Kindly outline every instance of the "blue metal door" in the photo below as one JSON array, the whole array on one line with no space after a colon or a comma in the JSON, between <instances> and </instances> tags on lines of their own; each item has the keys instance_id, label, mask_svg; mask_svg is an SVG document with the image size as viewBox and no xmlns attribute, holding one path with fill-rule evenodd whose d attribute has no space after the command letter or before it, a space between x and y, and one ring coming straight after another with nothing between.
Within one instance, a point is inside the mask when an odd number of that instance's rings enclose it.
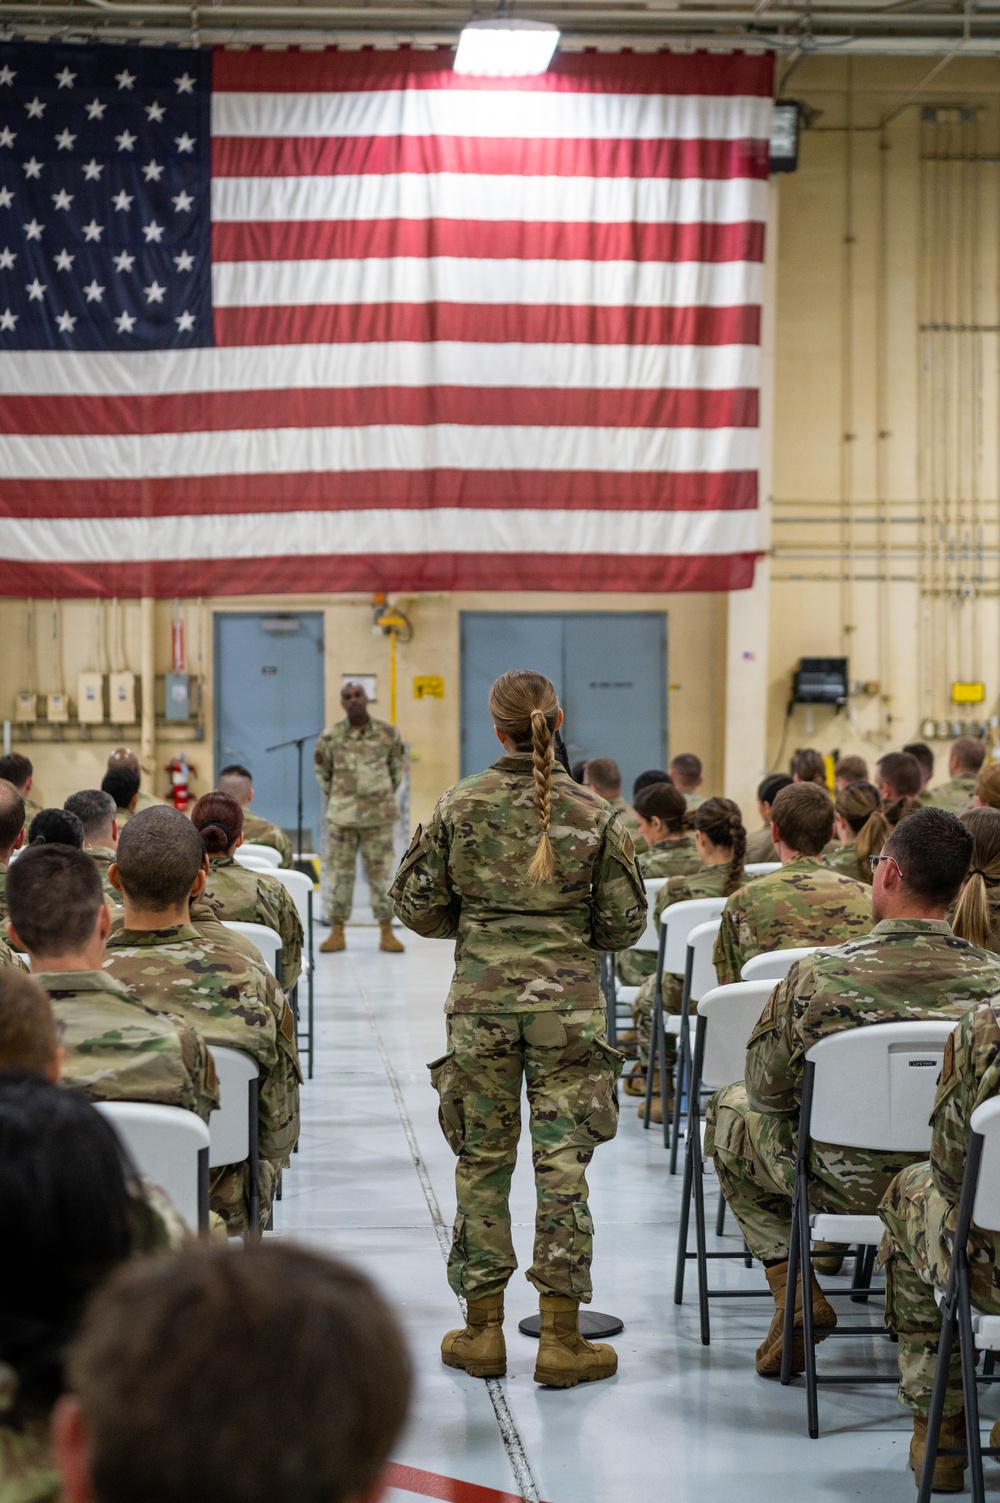
<instances>
[{"instance_id":1,"label":"blue metal door","mask_svg":"<svg viewBox=\"0 0 1000 1503\"><path fill-rule=\"evenodd\" d=\"M243 763L252 771L254 782L253 811L286 830L295 839L297 808L297 756L295 746L268 753L265 748L298 736L312 735L323 727L325 705L322 613L270 613L218 613L215 618L214 686L215 774L231 762ZM303 759L303 850L316 850L320 832L320 797L313 771L313 740L305 744Z\"/></svg>"},{"instance_id":2,"label":"blue metal door","mask_svg":"<svg viewBox=\"0 0 1000 1503\"><path fill-rule=\"evenodd\" d=\"M461 619L461 773L463 777L487 768L502 752L494 733L488 706L489 691L496 678L512 668L531 668L549 677L561 693L562 679L562 618L556 615L512 615L496 613L463 613Z\"/></svg>"}]
</instances>

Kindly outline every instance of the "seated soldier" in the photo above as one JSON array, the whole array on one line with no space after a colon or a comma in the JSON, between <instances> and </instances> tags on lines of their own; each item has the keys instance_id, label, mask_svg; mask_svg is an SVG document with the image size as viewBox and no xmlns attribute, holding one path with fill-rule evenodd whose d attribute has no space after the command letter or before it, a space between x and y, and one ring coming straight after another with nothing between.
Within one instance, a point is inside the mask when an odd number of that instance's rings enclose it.
<instances>
[{"instance_id":1,"label":"seated soldier","mask_svg":"<svg viewBox=\"0 0 1000 1503\"><path fill-rule=\"evenodd\" d=\"M921 804L925 805L931 802L930 785L933 779L935 766L935 759L933 751L927 743L920 741L904 745L902 751L915 757L920 767L922 783L919 799Z\"/></svg>"},{"instance_id":2,"label":"seated soldier","mask_svg":"<svg viewBox=\"0 0 1000 1503\"><path fill-rule=\"evenodd\" d=\"M46 808L41 810L32 818L27 832L26 845L60 844L82 849L84 839L82 825L77 817L63 809L55 808Z\"/></svg>"},{"instance_id":3,"label":"seated soldier","mask_svg":"<svg viewBox=\"0 0 1000 1503\"><path fill-rule=\"evenodd\" d=\"M670 775L665 770L649 769L637 775L633 783L633 806L638 793L644 788L658 782L673 783Z\"/></svg>"},{"instance_id":4,"label":"seated soldier","mask_svg":"<svg viewBox=\"0 0 1000 1503\"><path fill-rule=\"evenodd\" d=\"M141 783L142 770L138 756L133 750L125 746L121 746L114 749L109 755L107 762L107 771L112 772L124 768L132 772ZM151 794L142 791L140 787L135 800L134 809L124 809L124 820L130 817L131 812L139 812L145 808L161 806L164 801Z\"/></svg>"},{"instance_id":5,"label":"seated soldier","mask_svg":"<svg viewBox=\"0 0 1000 1503\"><path fill-rule=\"evenodd\" d=\"M823 855L823 864L868 886L873 883L869 857L879 853L892 827L881 810L881 802L877 787L866 781L857 781L838 791L834 804L834 826L836 849Z\"/></svg>"},{"instance_id":6,"label":"seated soldier","mask_svg":"<svg viewBox=\"0 0 1000 1503\"><path fill-rule=\"evenodd\" d=\"M826 867L819 858L833 831L834 805L828 794L813 783L807 782L788 786L776 795L772 807L772 836L782 864L781 869L759 878L735 892L727 901L713 955L719 984L739 981L744 963L753 956L768 951L839 942L866 932L871 927L870 896L861 884Z\"/></svg>"},{"instance_id":7,"label":"seated soldier","mask_svg":"<svg viewBox=\"0 0 1000 1503\"><path fill-rule=\"evenodd\" d=\"M699 806L693 817L696 848L702 864L693 874L671 876L657 894L655 906L656 919L674 903L703 898L728 896L744 885L744 855L746 835L739 808L732 800L710 797ZM624 1093L644 1096L652 1011L655 1003L655 977L652 972L642 985L632 1008L639 1051L639 1062L622 1082ZM664 1012L680 1014L682 1002L682 977L665 973L661 980ZM659 1079L655 1077L651 1119L662 1123ZM676 1050L673 1037L668 1035L666 1042L668 1073L672 1073ZM644 1102L639 1111L642 1116L645 1106Z\"/></svg>"},{"instance_id":8,"label":"seated soldier","mask_svg":"<svg viewBox=\"0 0 1000 1503\"><path fill-rule=\"evenodd\" d=\"M9 931L12 942L30 956L32 973L50 997L58 1025L63 1054L62 1078L92 1099L146 1101L193 1111L206 1121L219 1102L214 1064L203 1037L186 1023L151 1011L102 968L111 921L95 862L85 853L65 846L45 844L28 849L11 868L8 881Z\"/></svg>"},{"instance_id":9,"label":"seated soldier","mask_svg":"<svg viewBox=\"0 0 1000 1503\"><path fill-rule=\"evenodd\" d=\"M973 808L960 817L974 839L970 870L957 903L949 915L953 930L957 935L973 944L1000 955L1000 809L986 808Z\"/></svg>"},{"instance_id":10,"label":"seated soldier","mask_svg":"<svg viewBox=\"0 0 1000 1503\"><path fill-rule=\"evenodd\" d=\"M7 913L5 888L11 855L23 845L25 837L25 804L22 795L9 781L0 778L0 921L6 921Z\"/></svg>"},{"instance_id":11,"label":"seated soldier","mask_svg":"<svg viewBox=\"0 0 1000 1503\"><path fill-rule=\"evenodd\" d=\"M230 764L220 772L217 785L218 789L236 800L243 809L243 837L245 841L270 847L280 854L282 868L292 869L294 856L292 842L284 831L261 817L250 812L253 795L252 775L248 769L240 764Z\"/></svg>"},{"instance_id":12,"label":"seated soldier","mask_svg":"<svg viewBox=\"0 0 1000 1503\"><path fill-rule=\"evenodd\" d=\"M662 878L696 872L701 864L684 795L669 783L657 782L642 789L637 796L636 814L640 839L636 843L638 864L643 877ZM654 973L656 956L650 951L631 949L616 955L617 975L624 985L638 985Z\"/></svg>"},{"instance_id":13,"label":"seated soldier","mask_svg":"<svg viewBox=\"0 0 1000 1503\"><path fill-rule=\"evenodd\" d=\"M929 801L933 806L946 809L959 814L963 813L971 804L975 793L976 776L985 761L986 745L981 739L964 735L953 742L949 756L949 782L930 790Z\"/></svg>"},{"instance_id":14,"label":"seated soldier","mask_svg":"<svg viewBox=\"0 0 1000 1503\"><path fill-rule=\"evenodd\" d=\"M844 1030L886 1022L957 1017L974 1004L1000 992L1000 959L955 938L944 916L967 872L973 840L958 818L941 810L919 810L894 830L880 856L870 897L876 926L869 935L801 959L773 991L747 1046L745 1081L726 1087L712 1098L707 1113L706 1153L712 1153L722 1189L752 1254L763 1262L776 1307L771 1328L757 1352L757 1372L775 1376L780 1370L799 1113L805 1054L820 1039ZM810 1207L819 1212L872 1214L891 1179L914 1155L812 1145ZM819 1337L837 1322L813 1275L811 1298ZM792 1371L803 1371L802 1342L796 1339ZM795 1324L801 1326L801 1283Z\"/></svg>"},{"instance_id":15,"label":"seated soldier","mask_svg":"<svg viewBox=\"0 0 1000 1503\"><path fill-rule=\"evenodd\" d=\"M617 763L612 758L595 758L587 761L584 772L584 785L589 787L615 809L619 814L624 825L633 836L639 829L639 823L635 812L623 798L621 776Z\"/></svg>"},{"instance_id":16,"label":"seated soldier","mask_svg":"<svg viewBox=\"0 0 1000 1503\"><path fill-rule=\"evenodd\" d=\"M776 796L784 788L792 785L792 778L786 774L771 774L760 783L757 790L758 810L763 823L761 829L747 835L746 863L769 863L778 862L779 858L771 834L771 807Z\"/></svg>"},{"instance_id":17,"label":"seated soldier","mask_svg":"<svg viewBox=\"0 0 1000 1503\"><path fill-rule=\"evenodd\" d=\"M902 1169L887 1190L878 1211L887 1229L880 1249L886 1272L886 1325L898 1337L899 1399L914 1415L908 1462L919 1480L924 1458L930 1402L936 1375L941 1318L934 1290L944 1291L948 1281L972 1112L1000 1092L997 1064L1000 1045L1000 983L991 999L965 1011L947 1045L932 1116L930 1158ZM964 1492L967 1438L960 1368L960 1349L957 1336L951 1351L939 1446L956 1454L937 1454L933 1475L933 1492ZM1000 1238L972 1225L968 1260L970 1295L976 1309L1000 1315ZM993 1424L988 1445L1000 1448L1000 1419Z\"/></svg>"},{"instance_id":18,"label":"seated soldier","mask_svg":"<svg viewBox=\"0 0 1000 1503\"><path fill-rule=\"evenodd\" d=\"M261 1224L267 1221L276 1180L297 1139L299 1119L298 1094L300 1076L292 1011L270 974L231 950L206 940L190 925L189 902L204 892L207 865L201 837L183 813L164 805L137 813L121 833L116 861L109 870L110 879L124 897L124 925L110 934L105 969L155 1011L180 1016L202 1034L208 1044L240 1049L252 1057L260 1069ZM212 1170L212 1205L233 1232L247 1228L248 1200L247 1165L235 1164Z\"/></svg>"},{"instance_id":19,"label":"seated soldier","mask_svg":"<svg viewBox=\"0 0 1000 1503\"><path fill-rule=\"evenodd\" d=\"M704 784L702 762L694 753L681 753L671 759L669 766L670 777L675 787L685 795L689 811L694 811L702 801L704 796L699 794L698 789Z\"/></svg>"},{"instance_id":20,"label":"seated soldier","mask_svg":"<svg viewBox=\"0 0 1000 1503\"><path fill-rule=\"evenodd\" d=\"M117 812L114 797L102 790L84 790L70 796L64 803L64 809L79 819L83 830L83 849L88 852L97 865L101 877L105 900L111 906L117 908L121 902L120 893L113 887L107 875L109 866L115 858L118 836Z\"/></svg>"},{"instance_id":21,"label":"seated soldier","mask_svg":"<svg viewBox=\"0 0 1000 1503\"><path fill-rule=\"evenodd\" d=\"M919 807L922 782L922 770L916 758L911 753L900 752L885 754L876 765L874 780L884 804L908 800L910 808ZM971 795L964 808L971 802Z\"/></svg>"},{"instance_id":22,"label":"seated soldier","mask_svg":"<svg viewBox=\"0 0 1000 1503\"><path fill-rule=\"evenodd\" d=\"M834 777L835 787L838 792L843 790L850 785L857 782L864 782L868 780L868 766L864 758L856 755L846 755L837 759L834 770Z\"/></svg>"},{"instance_id":23,"label":"seated soldier","mask_svg":"<svg viewBox=\"0 0 1000 1503\"><path fill-rule=\"evenodd\" d=\"M33 784L33 765L29 758L19 753L11 752L0 757L0 779L10 782L23 798L27 818L36 813L42 808L35 800L29 797Z\"/></svg>"},{"instance_id":24,"label":"seated soldier","mask_svg":"<svg viewBox=\"0 0 1000 1503\"><path fill-rule=\"evenodd\" d=\"M138 809L138 802L140 795L140 781L138 772L125 763L109 770L102 780L101 789L114 799L116 807L116 821L120 831Z\"/></svg>"},{"instance_id":25,"label":"seated soldier","mask_svg":"<svg viewBox=\"0 0 1000 1503\"><path fill-rule=\"evenodd\" d=\"M59 1042L57 1024L50 1000L38 981L25 972L0 971L0 1072L22 1072L39 1076L52 1083L59 1082L63 1052Z\"/></svg>"},{"instance_id":26,"label":"seated soldier","mask_svg":"<svg viewBox=\"0 0 1000 1503\"><path fill-rule=\"evenodd\" d=\"M89 1310L68 1362L71 1396L60 1403L53 1429L66 1503L196 1503L374 1503L384 1495L387 1464L407 1417L412 1369L399 1322L367 1276L327 1256L273 1240L240 1251L199 1247L109 1280Z\"/></svg>"},{"instance_id":27,"label":"seated soldier","mask_svg":"<svg viewBox=\"0 0 1000 1503\"><path fill-rule=\"evenodd\" d=\"M202 838L211 865L203 897L220 920L262 924L281 936L281 985L285 993L291 993L299 979L304 938L301 922L293 898L275 876L245 868L235 861L234 854L243 842L243 810L236 800L223 793L213 792L199 798L191 810L191 822Z\"/></svg>"},{"instance_id":28,"label":"seated soldier","mask_svg":"<svg viewBox=\"0 0 1000 1503\"><path fill-rule=\"evenodd\" d=\"M810 748L797 750L791 760L790 768L793 781L797 783L812 783L828 790L827 772L825 759L820 751Z\"/></svg>"}]
</instances>

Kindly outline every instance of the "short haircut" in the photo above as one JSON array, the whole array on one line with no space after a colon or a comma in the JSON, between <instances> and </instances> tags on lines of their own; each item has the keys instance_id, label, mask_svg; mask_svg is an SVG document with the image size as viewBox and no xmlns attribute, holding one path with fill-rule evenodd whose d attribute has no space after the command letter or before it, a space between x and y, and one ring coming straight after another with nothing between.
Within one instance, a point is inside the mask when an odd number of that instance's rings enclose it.
<instances>
[{"instance_id":1,"label":"short haircut","mask_svg":"<svg viewBox=\"0 0 1000 1503\"><path fill-rule=\"evenodd\" d=\"M920 741L909 743L902 747L902 751L914 756L920 765L925 781L933 776L935 767L935 757L933 751L927 743Z\"/></svg>"},{"instance_id":2,"label":"short haircut","mask_svg":"<svg viewBox=\"0 0 1000 1503\"><path fill-rule=\"evenodd\" d=\"M868 780L868 766L866 761L863 757L856 755L846 755L838 759L835 765L834 772L835 779L842 779L847 784Z\"/></svg>"},{"instance_id":3,"label":"short haircut","mask_svg":"<svg viewBox=\"0 0 1000 1503\"><path fill-rule=\"evenodd\" d=\"M769 775L758 785L757 792L758 802L771 805L779 792L784 788L792 786L793 780L788 774L779 773Z\"/></svg>"},{"instance_id":4,"label":"short haircut","mask_svg":"<svg viewBox=\"0 0 1000 1503\"><path fill-rule=\"evenodd\" d=\"M93 1300L68 1363L69 1382L81 1405L87 1434L91 1480L98 1503L187 1503L196 1498L233 1503L346 1503L374 1489L405 1421L413 1377L399 1322L367 1276L339 1261L288 1243L266 1241L238 1251L200 1245L157 1260L137 1260L116 1272Z\"/></svg>"},{"instance_id":5,"label":"short haircut","mask_svg":"<svg viewBox=\"0 0 1000 1503\"><path fill-rule=\"evenodd\" d=\"M914 797L920 793L923 785L923 774L920 764L912 754L905 752L890 752L883 756L878 763L876 776L879 783L885 783L889 788L892 796L898 798Z\"/></svg>"},{"instance_id":6,"label":"short haircut","mask_svg":"<svg viewBox=\"0 0 1000 1503\"><path fill-rule=\"evenodd\" d=\"M242 764L230 764L221 770L218 777L217 788L221 791L235 798L242 805L252 791L253 779L251 771Z\"/></svg>"},{"instance_id":7,"label":"short haircut","mask_svg":"<svg viewBox=\"0 0 1000 1503\"><path fill-rule=\"evenodd\" d=\"M587 761L585 771L585 781L590 784L599 792L606 791L617 797L621 790L621 774L617 763L612 758L595 758Z\"/></svg>"},{"instance_id":8,"label":"short haircut","mask_svg":"<svg viewBox=\"0 0 1000 1503\"><path fill-rule=\"evenodd\" d=\"M790 764L792 776L802 782L810 782L827 787L826 763L823 754L811 747L795 751Z\"/></svg>"},{"instance_id":9,"label":"short haircut","mask_svg":"<svg viewBox=\"0 0 1000 1503\"><path fill-rule=\"evenodd\" d=\"M237 841L242 833L244 819L242 806L237 799L222 791L214 791L199 797L191 811L191 823L200 835L206 851L210 856L224 854Z\"/></svg>"},{"instance_id":10,"label":"short haircut","mask_svg":"<svg viewBox=\"0 0 1000 1503\"><path fill-rule=\"evenodd\" d=\"M100 873L92 855L67 845L42 844L29 847L9 869L6 890L10 921L20 940L32 954L41 957L79 953L91 938L104 897Z\"/></svg>"},{"instance_id":11,"label":"short haircut","mask_svg":"<svg viewBox=\"0 0 1000 1503\"><path fill-rule=\"evenodd\" d=\"M78 818L82 826L85 840L90 841L103 837L110 838L112 826L117 815L117 805L111 794L104 790L93 789L76 792L64 801L64 809Z\"/></svg>"},{"instance_id":12,"label":"short haircut","mask_svg":"<svg viewBox=\"0 0 1000 1503\"><path fill-rule=\"evenodd\" d=\"M51 1002L43 987L31 977L9 966L0 967L0 1070L17 1070L45 1076L54 1062L58 1045L57 1026Z\"/></svg>"},{"instance_id":13,"label":"short haircut","mask_svg":"<svg viewBox=\"0 0 1000 1503\"><path fill-rule=\"evenodd\" d=\"M189 895L206 855L201 836L184 814L170 806L162 805L142 810L130 819L122 832L117 849L117 863L122 889L129 899L145 910L159 912L181 905Z\"/></svg>"},{"instance_id":14,"label":"short haircut","mask_svg":"<svg viewBox=\"0 0 1000 1503\"><path fill-rule=\"evenodd\" d=\"M951 756L955 758L960 770L967 773L977 773L984 761L986 752L985 742L977 738L969 736L963 736L956 739L951 745Z\"/></svg>"},{"instance_id":15,"label":"short haircut","mask_svg":"<svg viewBox=\"0 0 1000 1503\"><path fill-rule=\"evenodd\" d=\"M128 809L140 788L140 775L127 764L121 764L108 770L102 780L101 789L113 798L118 809Z\"/></svg>"},{"instance_id":16,"label":"short haircut","mask_svg":"<svg viewBox=\"0 0 1000 1503\"><path fill-rule=\"evenodd\" d=\"M667 771L660 769L648 769L637 776L634 781L632 790L633 802L636 796L641 790L658 782L670 783L674 782Z\"/></svg>"},{"instance_id":17,"label":"short haircut","mask_svg":"<svg viewBox=\"0 0 1000 1503\"><path fill-rule=\"evenodd\" d=\"M669 765L670 771L675 780L684 783L695 784L701 778L703 769L701 760L694 753L681 753L672 758Z\"/></svg>"},{"instance_id":18,"label":"short haircut","mask_svg":"<svg viewBox=\"0 0 1000 1503\"><path fill-rule=\"evenodd\" d=\"M660 781L649 785L639 791L635 798L634 806L636 813L646 820L660 818L671 832L677 832L687 827L687 802L683 792L670 783Z\"/></svg>"},{"instance_id":19,"label":"short haircut","mask_svg":"<svg viewBox=\"0 0 1000 1503\"><path fill-rule=\"evenodd\" d=\"M111 770L121 767L127 767L134 771L137 776L141 775L141 768L138 756L132 749L123 746L114 749L109 755L107 762L107 769Z\"/></svg>"},{"instance_id":20,"label":"short haircut","mask_svg":"<svg viewBox=\"0 0 1000 1503\"><path fill-rule=\"evenodd\" d=\"M7 779L0 779L0 851L9 851L14 845L24 825L26 810L24 798L16 786Z\"/></svg>"},{"instance_id":21,"label":"short haircut","mask_svg":"<svg viewBox=\"0 0 1000 1503\"><path fill-rule=\"evenodd\" d=\"M834 804L828 793L813 782L800 782L786 787L776 795L771 808L771 817L784 844L805 856L818 856L832 837L834 822Z\"/></svg>"},{"instance_id":22,"label":"short haircut","mask_svg":"<svg viewBox=\"0 0 1000 1503\"><path fill-rule=\"evenodd\" d=\"M24 786L33 775L33 765L29 758L19 753L11 752L0 757L0 777L12 783L17 790L23 790Z\"/></svg>"},{"instance_id":23,"label":"short haircut","mask_svg":"<svg viewBox=\"0 0 1000 1503\"><path fill-rule=\"evenodd\" d=\"M33 818L27 831L27 842L30 846L35 843L58 844L82 849L84 834L81 822L77 816L63 809L53 808L41 809Z\"/></svg>"},{"instance_id":24,"label":"short haircut","mask_svg":"<svg viewBox=\"0 0 1000 1503\"><path fill-rule=\"evenodd\" d=\"M956 898L970 867L974 845L973 835L955 814L933 807L924 807L915 810L897 825L883 847L883 855L892 856L897 863L905 887L914 894L936 905L947 906Z\"/></svg>"}]
</instances>

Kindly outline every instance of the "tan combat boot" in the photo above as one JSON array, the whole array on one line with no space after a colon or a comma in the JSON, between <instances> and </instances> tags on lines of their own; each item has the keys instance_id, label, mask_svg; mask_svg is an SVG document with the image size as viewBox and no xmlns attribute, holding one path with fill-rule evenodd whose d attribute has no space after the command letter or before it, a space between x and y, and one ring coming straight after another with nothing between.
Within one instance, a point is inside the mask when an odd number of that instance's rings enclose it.
<instances>
[{"instance_id":1,"label":"tan combat boot","mask_svg":"<svg viewBox=\"0 0 1000 1503\"><path fill-rule=\"evenodd\" d=\"M380 951L391 953L405 953L405 947L394 935L391 921L387 920L380 923Z\"/></svg>"},{"instance_id":2,"label":"tan combat boot","mask_svg":"<svg viewBox=\"0 0 1000 1503\"><path fill-rule=\"evenodd\" d=\"M955 1416L942 1419L939 1441L939 1453L935 1461L932 1484L932 1493L956 1493L964 1491L964 1474L968 1463L965 1419L964 1411ZM927 1419L914 1416L914 1431L909 1450L909 1463L919 1482L926 1448ZM963 1455L940 1455L940 1449L955 1449L962 1448ZM991 1431L991 1445L994 1438Z\"/></svg>"},{"instance_id":3,"label":"tan combat boot","mask_svg":"<svg viewBox=\"0 0 1000 1503\"><path fill-rule=\"evenodd\" d=\"M479 1300L467 1301L466 1327L448 1332L443 1339L441 1348L442 1360L445 1365L463 1370L471 1377L482 1378L500 1377L506 1375L506 1351L503 1331L504 1297L502 1293Z\"/></svg>"},{"instance_id":4,"label":"tan combat boot","mask_svg":"<svg viewBox=\"0 0 1000 1503\"><path fill-rule=\"evenodd\" d=\"M846 1255L849 1250L847 1246L843 1244L817 1241L812 1244L813 1257L812 1264L814 1271L825 1276L833 1276L840 1273Z\"/></svg>"},{"instance_id":5,"label":"tan combat boot","mask_svg":"<svg viewBox=\"0 0 1000 1503\"><path fill-rule=\"evenodd\" d=\"M343 921L332 921L329 935L321 944L319 948L322 953L332 953L346 950L346 942Z\"/></svg>"},{"instance_id":6,"label":"tan combat boot","mask_svg":"<svg viewBox=\"0 0 1000 1503\"><path fill-rule=\"evenodd\" d=\"M541 1330L533 1381L549 1387L568 1388L583 1382L597 1381L615 1375L618 1364L617 1353L609 1345L589 1343L579 1332L579 1302L571 1297L543 1294L540 1298Z\"/></svg>"},{"instance_id":7,"label":"tan combat boot","mask_svg":"<svg viewBox=\"0 0 1000 1503\"><path fill-rule=\"evenodd\" d=\"M787 1286L788 1265L787 1260L764 1270L777 1307L767 1336L756 1352L756 1372L763 1376L780 1376ZM813 1273L811 1277L811 1290L813 1318L817 1342L821 1341L826 1333L837 1325L837 1315L824 1296ZM804 1372L804 1349L801 1336L797 1334L793 1341L792 1362L792 1374ZM802 1284L801 1276L795 1294L795 1330L800 1333L802 1326Z\"/></svg>"},{"instance_id":8,"label":"tan combat boot","mask_svg":"<svg viewBox=\"0 0 1000 1503\"><path fill-rule=\"evenodd\" d=\"M645 1096L646 1088L646 1067L637 1065L620 1079L621 1088L624 1094L632 1096ZM659 1089L658 1076L654 1083L654 1090L658 1095Z\"/></svg>"}]
</instances>

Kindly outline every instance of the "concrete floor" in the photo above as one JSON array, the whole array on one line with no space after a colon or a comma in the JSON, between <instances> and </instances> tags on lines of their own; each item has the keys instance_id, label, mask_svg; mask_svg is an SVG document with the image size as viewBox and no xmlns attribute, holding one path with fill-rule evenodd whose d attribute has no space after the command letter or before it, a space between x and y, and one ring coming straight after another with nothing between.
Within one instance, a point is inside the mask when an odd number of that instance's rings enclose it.
<instances>
[{"instance_id":1,"label":"concrete floor","mask_svg":"<svg viewBox=\"0 0 1000 1503\"><path fill-rule=\"evenodd\" d=\"M765 1300L713 1301L711 1347L700 1345L692 1264L687 1302L678 1308L672 1299L680 1178L670 1178L660 1137L642 1131L633 1102L624 1097L618 1138L597 1151L590 1174L595 1225L595 1309L617 1313L624 1321L617 1378L563 1392L541 1390L531 1381L536 1344L517 1332L517 1321L535 1309L534 1292L518 1270L507 1296L508 1377L488 1385L440 1364L439 1337L461 1320L443 1265L454 1211L453 1158L441 1135L425 1066L444 1051L443 1003L451 970L451 945L406 935L406 956L381 956L373 928L352 927L347 954L320 957L317 978L317 1047L314 1079L304 1086L302 1142L275 1213L276 1233L338 1253L366 1268L399 1309L408 1329L420 1382L413 1417L399 1448L390 1499L439 1498L461 1503L620 1503L656 1495L680 1503L782 1503L786 1500L878 1499L882 1503L913 1503L916 1488L905 1462L911 1425L891 1386L823 1389L820 1395L821 1439L806 1436L804 1391L755 1377L752 1355L769 1319ZM894 1348L883 1338L826 1342L820 1365L894 1371ZM520 1269L530 1264L534 1197L528 1153L522 1149L511 1198ZM718 1262L712 1276L732 1287L762 1288L762 1271ZM1000 1470L987 1464L992 1491L1000 1491Z\"/></svg>"}]
</instances>

